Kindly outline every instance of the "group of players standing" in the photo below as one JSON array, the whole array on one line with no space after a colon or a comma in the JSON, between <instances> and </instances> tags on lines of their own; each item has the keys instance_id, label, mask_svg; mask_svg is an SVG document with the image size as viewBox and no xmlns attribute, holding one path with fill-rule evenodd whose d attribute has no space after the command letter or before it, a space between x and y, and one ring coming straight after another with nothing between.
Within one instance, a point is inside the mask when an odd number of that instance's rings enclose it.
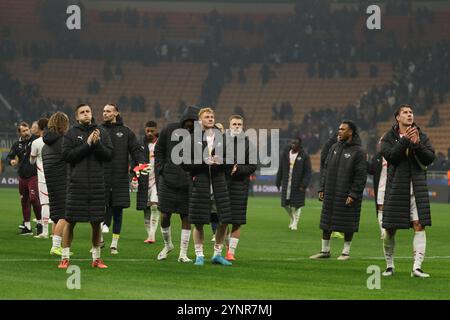
<instances>
[{"instance_id":1,"label":"group of players standing","mask_svg":"<svg viewBox=\"0 0 450 320\"><path fill-rule=\"evenodd\" d=\"M377 215L381 230L384 254L387 266L382 276L393 276L395 269L394 261L395 235L397 229L414 229L413 250L414 261L411 276L425 278L431 276L422 270L426 247L425 226L431 226L431 217L427 183L427 167L435 160L435 153L429 139L414 122L413 108L409 105L401 105L394 114L396 123L380 140L377 154L369 162L362 149L357 127L352 121L342 121L337 134L333 135L322 149L320 183L318 192L319 200L323 202L319 228L323 229L321 253L313 255L311 259L330 259L330 240L333 233L344 233L344 247L338 260L348 260L350 256L350 249L354 233L358 232L363 194L368 173L374 176L374 186ZM282 186L282 206L286 208L290 218L289 228L296 230L307 187L311 176L311 166L309 158L299 147L301 139L294 139L291 143L290 149L285 151L282 155L277 178L277 187Z\"/></svg>"},{"instance_id":2,"label":"group of players standing","mask_svg":"<svg viewBox=\"0 0 450 320\"><path fill-rule=\"evenodd\" d=\"M103 122L100 126L94 123L89 105L83 104L77 107L75 113L76 124L70 129L68 116L58 111L48 119L38 120L37 138L31 135L27 124L19 124L18 131L21 138L12 148L8 158L10 164L19 167L19 188L24 216L23 234L30 234L30 201L39 221L42 207L42 233L36 237L48 238L48 218L55 223L51 253L61 254L60 268L67 268L70 260L70 249L76 222L90 222L92 229L92 267L107 268L100 258L102 244L101 221L108 226L113 222L111 254L117 254L124 208L130 207L129 185L130 157L134 175L131 185L137 189L137 210L143 210L148 237L144 242L153 244L160 215L164 247L156 259L164 260L173 249L170 222L172 213L179 213L181 220L181 234L179 262L193 262L187 256L192 224L196 258L195 265L204 265L204 224L216 225L214 251L211 261L215 264L231 265L240 236L240 226L246 223L249 177L256 169L256 165L249 162L249 142L243 131L243 118L237 115L231 116L228 130L215 123L214 110L207 108L187 107L179 122L168 124L159 134L155 121L147 121L143 143L139 143L134 133L124 125L117 104L107 104L103 110ZM369 162L362 148L356 125L351 121L342 121L336 134L331 137L322 150L318 199L323 202L320 225L323 231L321 252L310 257L314 259L330 258L330 238L335 232L344 234L344 248L337 260L348 260L354 232L358 232L362 199L368 173L373 175L376 207L387 267L383 275L392 276L395 270L394 261L395 235L397 229L414 228L414 263L411 276L430 277L421 268L425 256L426 242L425 227L431 225L426 169L434 160L435 154L428 137L415 125L412 106L402 104L394 114L396 123L380 140L378 153ZM289 229L297 229L312 171L310 158L301 146L301 139L295 138L281 155L276 184L281 189L281 203L290 217ZM190 161L174 164L172 157L178 142L172 138L182 128L190 137L191 148ZM195 153L209 155L198 162L194 160ZM232 148L233 158L219 158ZM38 178L33 177L33 164L36 160ZM201 136L193 133L196 125L201 127ZM225 241L227 245L226 257L221 256ZM240 135L245 148L237 148ZM237 162L242 153L244 151L244 162ZM227 238L227 225L233 225Z\"/></svg>"},{"instance_id":3,"label":"group of players standing","mask_svg":"<svg viewBox=\"0 0 450 320\"><path fill-rule=\"evenodd\" d=\"M62 255L58 268L65 269L70 265L70 251L75 225L79 222L90 222L92 229L92 267L107 268L101 257L101 249L104 245L101 222L114 225L110 249L112 254L118 254L118 246L124 209L130 206L130 171L134 175L131 186L137 189L136 210L143 210L148 237L144 242L153 244L160 214L164 247L156 259L163 261L174 248L171 235L170 220L173 213L179 214L182 222L179 262L193 262L187 256L192 224L196 258L195 265L203 265L204 224L217 223L212 263L228 266L235 260L234 254L240 237L240 226L246 222L249 177L256 169L256 165L237 161L238 154L234 153L234 158L223 161L216 155L223 154L225 148L236 149L238 136L243 137L243 117L236 115L230 117L230 130L220 132L214 118L214 110L207 108L187 107L179 122L168 124L158 135L157 124L153 121L146 122L144 142L139 143L134 133L124 125L117 104L107 104L103 109L103 122L100 126L94 122L90 106L83 103L75 108L76 124L69 129L69 117L61 112L57 112L48 119L39 119L40 130L31 135L29 125L23 122L18 126L19 140L11 149L7 159L12 166L18 167L19 179L19 189L24 219L21 234L32 234L30 220L30 201L33 205L38 223L38 238L48 238L48 222L50 218L54 225L51 253ZM178 143L171 138L177 129L182 129L192 137L192 149L200 148L200 154L206 153L210 155L199 163L194 161L175 165L172 160L172 151ZM233 226L228 236L226 257L221 256L229 224ZM200 126L202 134L196 142L193 132L195 125ZM248 161L248 139L244 137L246 157Z\"/></svg>"}]
</instances>

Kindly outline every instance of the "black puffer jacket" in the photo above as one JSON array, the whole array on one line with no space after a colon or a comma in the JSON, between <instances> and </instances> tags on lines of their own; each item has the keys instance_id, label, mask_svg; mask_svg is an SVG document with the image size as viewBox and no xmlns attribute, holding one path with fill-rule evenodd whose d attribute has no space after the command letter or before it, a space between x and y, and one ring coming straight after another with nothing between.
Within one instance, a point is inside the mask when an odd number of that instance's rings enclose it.
<instances>
[{"instance_id":1,"label":"black puffer jacket","mask_svg":"<svg viewBox=\"0 0 450 320\"><path fill-rule=\"evenodd\" d=\"M254 173L257 167L256 164L250 164L249 149L249 139L243 135L240 138L243 143L244 149L244 157L245 163L241 164L237 163L241 156L238 153L238 147L239 141L237 137L231 137L228 133L226 136L226 150L234 148L233 159L225 160L227 164L225 174L227 181L231 206L232 220L232 224L246 224L247 208L249 185L249 176ZM237 170L232 176L231 174L234 164L237 164Z\"/></svg>"},{"instance_id":2,"label":"black puffer jacket","mask_svg":"<svg viewBox=\"0 0 450 320\"><path fill-rule=\"evenodd\" d=\"M377 205L377 201L379 184L380 179L382 170L383 158L381 152L378 152L378 153L374 155L370 161L368 161L367 168L368 174L373 176L373 183L375 198L375 206Z\"/></svg>"},{"instance_id":3,"label":"black puffer jacket","mask_svg":"<svg viewBox=\"0 0 450 320\"><path fill-rule=\"evenodd\" d=\"M37 175L37 170L36 163L32 164L30 162L31 145L33 141L38 138L33 135L30 138L25 140L21 139L13 144L9 153L6 158L7 162L10 164L11 160L13 160L17 155L18 159L18 165L17 169L19 177L25 179L32 177Z\"/></svg>"},{"instance_id":4,"label":"black puffer jacket","mask_svg":"<svg viewBox=\"0 0 450 320\"><path fill-rule=\"evenodd\" d=\"M391 130L387 132L382 140L381 150L382 154L389 164L388 169L388 177L384 202L383 217L383 228L390 229L405 229L410 228L410 184L412 180L419 218L419 223L423 226L431 226L431 217L427 183L427 174L425 166L431 165L435 158L435 152L427 136L419 130L420 144L414 145L404 137L400 138L397 124Z\"/></svg>"},{"instance_id":5,"label":"black puffer jacket","mask_svg":"<svg viewBox=\"0 0 450 320\"><path fill-rule=\"evenodd\" d=\"M366 156L361 147L361 143L359 137L355 136L351 142L336 142L330 149L321 176L321 183L319 191L324 191L324 198L321 216L320 227L323 230L343 232L357 232L359 228L360 213L361 209L362 196L366 182L367 176L367 169ZM352 197L354 201L350 207L345 204L348 196Z\"/></svg>"},{"instance_id":6,"label":"black puffer jacket","mask_svg":"<svg viewBox=\"0 0 450 320\"><path fill-rule=\"evenodd\" d=\"M228 165L224 164L209 166L205 163L202 156L202 164L194 164L194 154L207 154L207 141L196 141L193 133L191 136L192 147L191 152L191 164L183 163L182 168L190 172L192 179L192 184L191 195L189 203L189 221L193 224L210 224L211 209L209 200L211 195L210 188L212 182L214 196L216 203L218 220L222 223L232 223L232 216L230 206L229 192L225 175ZM218 149L224 147L224 138L221 143L216 146L212 151L212 155L219 154ZM206 133L203 130L202 137ZM222 150L222 155L226 153Z\"/></svg>"},{"instance_id":7,"label":"black puffer jacket","mask_svg":"<svg viewBox=\"0 0 450 320\"><path fill-rule=\"evenodd\" d=\"M300 149L293 167L291 184L290 199L290 206L297 208L305 206L305 195L311 179L312 169L310 158L308 154L302 149ZM290 161L290 148L288 148L282 153L277 176L276 185L278 187L282 186L281 199L281 206L287 206L287 189L289 177Z\"/></svg>"},{"instance_id":8,"label":"black puffer jacket","mask_svg":"<svg viewBox=\"0 0 450 320\"><path fill-rule=\"evenodd\" d=\"M325 162L327 158L328 153L330 149L337 141L337 132L334 132L329 138L323 147L321 151L320 160L320 172L322 172Z\"/></svg>"},{"instance_id":9,"label":"black puffer jacket","mask_svg":"<svg viewBox=\"0 0 450 320\"><path fill-rule=\"evenodd\" d=\"M105 204L104 162L108 161L112 158L113 148L111 140L107 132L103 129L95 124L87 125L77 124L70 129L64 137L62 148L63 159L70 164L69 176L67 192L66 220L76 222L100 222L104 220ZM100 128L100 140L90 146L86 143L89 136L96 128Z\"/></svg>"},{"instance_id":10,"label":"black puffer jacket","mask_svg":"<svg viewBox=\"0 0 450 320\"><path fill-rule=\"evenodd\" d=\"M141 174L138 179L138 189L136 197L136 210L145 210L148 206L148 199L149 179L149 175L145 175ZM149 143L148 139L144 136L142 141L142 145L141 147L143 151L143 156L145 160L145 163L150 163L150 156ZM134 162L131 169L140 163ZM136 173L132 172L133 178Z\"/></svg>"},{"instance_id":11,"label":"black puffer jacket","mask_svg":"<svg viewBox=\"0 0 450 320\"><path fill-rule=\"evenodd\" d=\"M185 109L178 123L172 123L163 128L159 135L158 140L155 146L155 173L157 182L158 198L158 205L161 212L170 213L179 213L184 215L188 214L190 175L182 169L181 165L174 164L171 157L172 150L182 141L178 132L174 131L182 128L187 120L197 121L199 108L194 106L190 106ZM172 141L173 134L175 141Z\"/></svg>"},{"instance_id":12,"label":"black puffer jacket","mask_svg":"<svg viewBox=\"0 0 450 320\"><path fill-rule=\"evenodd\" d=\"M131 155L133 163L143 163L145 162L143 149L132 130L123 124L123 120L119 117L115 123L103 123L101 126L110 136L113 146L113 155L112 160L104 163L106 195L106 202L107 206L126 208L130 207L129 182L129 154Z\"/></svg>"},{"instance_id":13,"label":"black puffer jacket","mask_svg":"<svg viewBox=\"0 0 450 320\"><path fill-rule=\"evenodd\" d=\"M62 147L63 137L64 136L52 131L46 131L43 136L43 140L45 144L42 150L43 165L44 169L49 199L50 209L50 218L55 222L65 217L66 209L67 165L62 156Z\"/></svg>"}]
</instances>

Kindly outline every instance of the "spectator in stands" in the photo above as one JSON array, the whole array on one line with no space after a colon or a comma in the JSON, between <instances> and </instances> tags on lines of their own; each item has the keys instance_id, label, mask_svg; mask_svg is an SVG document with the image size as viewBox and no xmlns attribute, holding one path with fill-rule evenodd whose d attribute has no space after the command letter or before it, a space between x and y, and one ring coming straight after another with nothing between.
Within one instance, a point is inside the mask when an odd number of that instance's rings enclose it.
<instances>
[{"instance_id":1,"label":"spectator in stands","mask_svg":"<svg viewBox=\"0 0 450 320\"><path fill-rule=\"evenodd\" d=\"M154 117L157 119L161 118L162 114L161 106L159 100L156 100L154 106Z\"/></svg>"},{"instance_id":2,"label":"spectator in stands","mask_svg":"<svg viewBox=\"0 0 450 320\"><path fill-rule=\"evenodd\" d=\"M279 112L278 107L276 103L275 102L272 106L272 120L278 120L279 118Z\"/></svg>"},{"instance_id":3,"label":"spectator in stands","mask_svg":"<svg viewBox=\"0 0 450 320\"><path fill-rule=\"evenodd\" d=\"M378 77L379 70L377 65L373 63L371 65L370 63L369 72L369 76L370 78L374 78Z\"/></svg>"},{"instance_id":4,"label":"spectator in stands","mask_svg":"<svg viewBox=\"0 0 450 320\"><path fill-rule=\"evenodd\" d=\"M242 107L238 106L235 106L234 110L234 114L239 115L244 118L245 118L245 115L243 110Z\"/></svg>"},{"instance_id":5,"label":"spectator in stands","mask_svg":"<svg viewBox=\"0 0 450 320\"><path fill-rule=\"evenodd\" d=\"M437 127L441 125L440 121L440 117L438 109L434 109L434 110L430 119L428 126L431 127Z\"/></svg>"},{"instance_id":6,"label":"spectator in stands","mask_svg":"<svg viewBox=\"0 0 450 320\"><path fill-rule=\"evenodd\" d=\"M184 100L180 100L178 106L178 114L181 116L186 108L187 108L187 105L185 101Z\"/></svg>"}]
</instances>

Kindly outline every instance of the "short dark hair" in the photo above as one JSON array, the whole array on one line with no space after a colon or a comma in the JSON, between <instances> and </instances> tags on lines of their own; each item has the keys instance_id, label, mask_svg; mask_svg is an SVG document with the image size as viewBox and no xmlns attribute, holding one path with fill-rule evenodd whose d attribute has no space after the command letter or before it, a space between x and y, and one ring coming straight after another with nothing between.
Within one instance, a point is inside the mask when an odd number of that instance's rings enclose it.
<instances>
[{"instance_id":1,"label":"short dark hair","mask_svg":"<svg viewBox=\"0 0 450 320\"><path fill-rule=\"evenodd\" d=\"M153 127L157 128L157 123L155 121L151 120L151 121L146 122L145 127Z\"/></svg>"},{"instance_id":2,"label":"short dark hair","mask_svg":"<svg viewBox=\"0 0 450 320\"><path fill-rule=\"evenodd\" d=\"M395 120L398 115L399 115L403 108L407 108L411 109L412 112L413 110L413 109L411 105L405 104L403 104L399 106L396 110L394 114L394 116Z\"/></svg>"},{"instance_id":3,"label":"short dark hair","mask_svg":"<svg viewBox=\"0 0 450 320\"><path fill-rule=\"evenodd\" d=\"M344 120L340 123L343 124L347 124L348 126L352 131L352 135L353 137L357 135L358 134L357 130L357 126L356 125L353 121L349 120Z\"/></svg>"},{"instance_id":4,"label":"short dark hair","mask_svg":"<svg viewBox=\"0 0 450 320\"><path fill-rule=\"evenodd\" d=\"M293 137L292 136L291 140L298 140L300 145L302 144L302 140L301 137L297 136Z\"/></svg>"},{"instance_id":5,"label":"short dark hair","mask_svg":"<svg viewBox=\"0 0 450 320\"><path fill-rule=\"evenodd\" d=\"M20 128L23 127L28 127L29 129L29 124L27 122L23 121L21 122L17 125L17 130L19 134L20 132Z\"/></svg>"},{"instance_id":6,"label":"short dark hair","mask_svg":"<svg viewBox=\"0 0 450 320\"><path fill-rule=\"evenodd\" d=\"M229 122L230 122L232 121L230 120L237 119L244 121L244 119L241 115L235 114L233 116L232 114L229 118Z\"/></svg>"},{"instance_id":7,"label":"short dark hair","mask_svg":"<svg viewBox=\"0 0 450 320\"><path fill-rule=\"evenodd\" d=\"M83 104L78 104L80 105L76 106L75 111L76 114L77 112L81 107L88 106L89 108L91 107L87 104L85 103L81 103Z\"/></svg>"},{"instance_id":8,"label":"short dark hair","mask_svg":"<svg viewBox=\"0 0 450 320\"><path fill-rule=\"evenodd\" d=\"M109 105L110 106L114 107L117 112L119 112L119 108L117 104L111 103L106 103L105 106Z\"/></svg>"},{"instance_id":9,"label":"short dark hair","mask_svg":"<svg viewBox=\"0 0 450 320\"><path fill-rule=\"evenodd\" d=\"M41 131L45 130L47 127L49 119L47 118L42 118L38 120L37 123L38 126Z\"/></svg>"}]
</instances>

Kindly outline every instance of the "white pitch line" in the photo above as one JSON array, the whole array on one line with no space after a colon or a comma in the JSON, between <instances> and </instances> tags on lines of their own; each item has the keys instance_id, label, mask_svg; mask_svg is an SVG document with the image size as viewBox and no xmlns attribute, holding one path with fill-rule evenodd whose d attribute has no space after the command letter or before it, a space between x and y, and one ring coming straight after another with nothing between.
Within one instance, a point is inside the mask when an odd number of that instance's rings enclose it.
<instances>
[{"instance_id":1,"label":"white pitch line","mask_svg":"<svg viewBox=\"0 0 450 320\"><path fill-rule=\"evenodd\" d=\"M272 259L268 258L254 259L243 259L241 260L247 262L258 261L266 261L270 262L277 261L293 261L312 260L307 257L292 257L294 258ZM60 261L60 259L53 259L39 258L35 259L32 258L28 259L0 259L0 262L41 262L56 261ZM144 259L122 258L107 258L107 262L148 262L157 261L156 258L152 259ZM384 257L356 257L349 260L384 260ZM450 259L450 256L429 256L424 259ZM69 261L92 261L92 259L86 258L82 258L76 259L74 258ZM396 259L413 259L412 256L394 257ZM316 259L319 260L329 260L327 259Z\"/></svg>"}]
</instances>

